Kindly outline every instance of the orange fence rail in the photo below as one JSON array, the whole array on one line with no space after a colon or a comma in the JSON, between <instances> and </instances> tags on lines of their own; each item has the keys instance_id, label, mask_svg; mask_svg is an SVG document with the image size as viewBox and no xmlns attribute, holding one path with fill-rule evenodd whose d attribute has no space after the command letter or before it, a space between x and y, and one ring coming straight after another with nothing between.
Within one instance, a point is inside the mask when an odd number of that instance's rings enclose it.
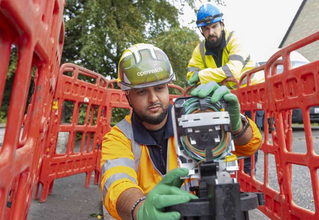
<instances>
[{"instance_id":1,"label":"orange fence rail","mask_svg":"<svg viewBox=\"0 0 319 220\"><path fill-rule=\"evenodd\" d=\"M56 85L64 38L63 10L64 6L64 0L30 1L8 0L0 0L0 94L0 107L2 103L10 60L14 49L18 57L16 67L14 71L14 80L12 88L3 143L0 150L0 219L26 219L31 201L33 188L37 184L47 135L48 125L50 121L50 112L52 100ZM28 105L28 94L33 73L34 77L33 84L35 89ZM26 107L28 112L25 114Z\"/></svg>"}]
</instances>

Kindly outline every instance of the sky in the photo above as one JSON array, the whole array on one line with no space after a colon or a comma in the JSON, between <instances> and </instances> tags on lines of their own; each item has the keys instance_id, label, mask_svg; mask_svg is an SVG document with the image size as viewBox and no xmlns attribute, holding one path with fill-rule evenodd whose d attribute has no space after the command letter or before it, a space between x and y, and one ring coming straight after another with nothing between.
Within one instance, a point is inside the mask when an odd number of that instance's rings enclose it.
<instances>
[{"instance_id":1,"label":"sky","mask_svg":"<svg viewBox=\"0 0 319 220\"><path fill-rule=\"evenodd\" d=\"M245 48L251 55L252 59L259 61L267 60L270 56L276 52L292 21L302 2L302 0L225 0L226 6L218 6L224 15L225 28L229 30L234 30ZM184 15L182 16L183 24L191 28L197 29L195 24L189 24L192 19L196 20L196 16L190 8L184 7ZM199 0L196 3L197 10L202 5ZM201 2L208 2L202 0Z\"/></svg>"}]
</instances>

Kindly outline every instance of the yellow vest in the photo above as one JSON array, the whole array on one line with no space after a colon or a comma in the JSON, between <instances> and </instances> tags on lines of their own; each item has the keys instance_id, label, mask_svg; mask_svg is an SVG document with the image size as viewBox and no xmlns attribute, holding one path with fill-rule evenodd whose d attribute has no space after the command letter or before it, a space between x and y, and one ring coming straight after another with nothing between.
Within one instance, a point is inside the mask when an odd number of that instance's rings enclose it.
<instances>
[{"instance_id":1,"label":"yellow vest","mask_svg":"<svg viewBox=\"0 0 319 220\"><path fill-rule=\"evenodd\" d=\"M249 54L245 53L234 32L230 32L224 29L225 33L226 46L223 49L222 62L222 66L218 67L212 55L205 55L206 51L205 45L205 41L203 41L197 46L193 52L192 57L189 62L188 67L187 79L189 80L196 71L200 79L200 83L206 84L210 81L214 81L219 83L227 78L232 77L239 80L242 75L246 72L258 66L256 62L251 60ZM261 71L254 74L251 84L255 84L259 83L264 82L264 73ZM229 82L227 84L231 89L235 83Z\"/></svg>"}]
</instances>

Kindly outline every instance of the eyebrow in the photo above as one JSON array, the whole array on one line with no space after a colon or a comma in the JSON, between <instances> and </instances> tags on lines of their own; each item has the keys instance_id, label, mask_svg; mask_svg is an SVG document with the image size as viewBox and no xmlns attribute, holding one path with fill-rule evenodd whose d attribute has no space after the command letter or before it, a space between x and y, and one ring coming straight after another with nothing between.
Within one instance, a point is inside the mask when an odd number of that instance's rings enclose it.
<instances>
[{"instance_id":1,"label":"eyebrow","mask_svg":"<svg viewBox=\"0 0 319 220\"><path fill-rule=\"evenodd\" d=\"M202 28L215 27L219 25L217 25L218 23L219 22L212 24L210 24L202 27Z\"/></svg>"}]
</instances>

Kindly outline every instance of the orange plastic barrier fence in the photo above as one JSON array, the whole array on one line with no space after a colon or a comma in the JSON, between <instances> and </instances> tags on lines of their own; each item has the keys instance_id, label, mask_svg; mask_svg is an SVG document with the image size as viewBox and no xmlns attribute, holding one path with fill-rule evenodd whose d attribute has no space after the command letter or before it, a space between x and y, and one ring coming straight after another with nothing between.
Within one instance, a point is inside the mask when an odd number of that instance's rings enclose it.
<instances>
[{"instance_id":1,"label":"orange plastic barrier fence","mask_svg":"<svg viewBox=\"0 0 319 220\"><path fill-rule=\"evenodd\" d=\"M259 152L263 154L264 170L261 180L257 180L255 174L250 176L240 172L238 177L241 187L244 191L256 191L263 192L265 196L266 205L258 208L271 219L319 219L319 190L318 179L319 158L318 151L316 154L309 115L310 106L319 106L319 60L293 69L290 64L290 53L293 51L319 40L319 31L277 52L270 58L266 64L251 71L246 73L239 82L240 86L245 77L251 78L252 74L263 69L265 73L265 82L257 85L250 85L250 79L247 81L249 86L240 88L233 91L239 98L242 111L252 111L252 118L255 118L256 111L263 110L265 114L264 121L264 140ZM303 113L305 148L306 152L296 152L293 147L293 136L291 120L292 109L300 108ZM312 211L301 203L297 204L298 197L296 191L303 191L306 186L300 186L300 189L293 186L304 179L307 173L309 178L310 189L301 194L310 194L310 199L306 201L314 205ZM273 161L275 166L273 172L276 172L278 188L270 181L270 177L269 167L273 165L271 161ZM294 176L291 171L293 170L302 169L305 176ZM277 73L278 65L283 66L283 73Z\"/></svg>"},{"instance_id":2,"label":"orange plastic barrier fence","mask_svg":"<svg viewBox=\"0 0 319 220\"><path fill-rule=\"evenodd\" d=\"M40 198L40 203L46 200L47 194L52 192L53 183L55 179L86 172L85 188L89 186L93 170L95 173L95 178L94 183L97 184L99 179L100 165L99 167L100 149L103 135L107 132L106 128L107 94L107 80L101 75L73 64L63 64L60 69L60 74L52 108L50 126L48 132L48 137L46 145L46 154L43 159L38 187L41 183L42 187ZM57 147L58 142L61 137L66 140L64 145Z\"/></svg>"},{"instance_id":3,"label":"orange plastic barrier fence","mask_svg":"<svg viewBox=\"0 0 319 220\"><path fill-rule=\"evenodd\" d=\"M10 0L0 0L0 105L1 107L3 98L10 58L13 49L16 49L18 58L16 68L14 72L14 80L11 94L3 143L0 150L0 219L26 219L32 196L32 190L37 183L47 136L48 124L50 120L50 113L52 98L55 90L64 38L63 12L64 4L63 0L30 1ZM34 74L34 92L29 105L27 105L28 93L31 81L32 74ZM25 110L27 106L27 114L25 116Z\"/></svg>"}]
</instances>

